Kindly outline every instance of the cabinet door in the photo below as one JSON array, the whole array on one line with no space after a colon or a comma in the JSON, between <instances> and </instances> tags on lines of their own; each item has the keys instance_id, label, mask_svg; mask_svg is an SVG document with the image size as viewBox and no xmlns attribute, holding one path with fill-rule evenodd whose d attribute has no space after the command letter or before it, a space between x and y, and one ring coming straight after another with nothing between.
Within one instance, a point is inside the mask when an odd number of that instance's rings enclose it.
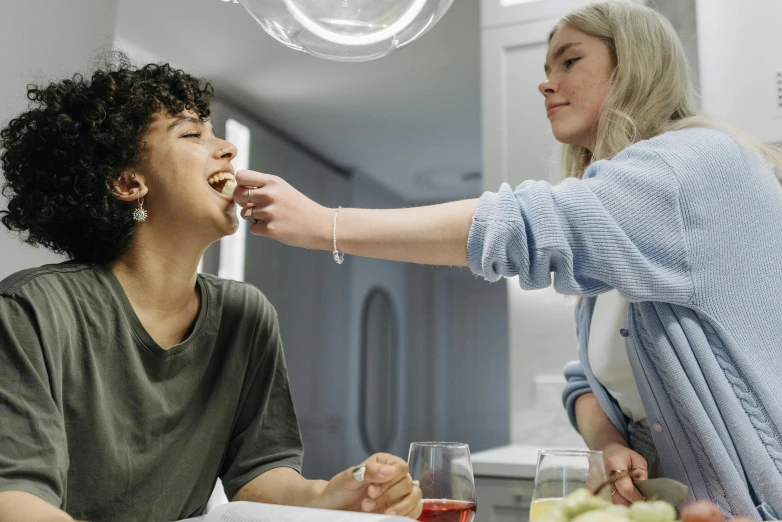
<instances>
[{"instance_id":1,"label":"cabinet door","mask_svg":"<svg viewBox=\"0 0 782 522\"><path fill-rule=\"evenodd\" d=\"M478 508L476 522L527 522L529 518L530 503L533 489L533 481L529 480L498 478L476 477L476 491L478 499Z\"/></svg>"},{"instance_id":2,"label":"cabinet door","mask_svg":"<svg viewBox=\"0 0 782 522\"><path fill-rule=\"evenodd\" d=\"M491 29L482 30L482 99L483 173L485 190L497 191L501 182L507 182L514 186L528 179L544 179L553 181L558 179L559 146L554 139L545 110L545 99L538 91L539 84L545 80L544 68L548 33L559 18L552 18L541 21Z\"/></svg>"}]
</instances>

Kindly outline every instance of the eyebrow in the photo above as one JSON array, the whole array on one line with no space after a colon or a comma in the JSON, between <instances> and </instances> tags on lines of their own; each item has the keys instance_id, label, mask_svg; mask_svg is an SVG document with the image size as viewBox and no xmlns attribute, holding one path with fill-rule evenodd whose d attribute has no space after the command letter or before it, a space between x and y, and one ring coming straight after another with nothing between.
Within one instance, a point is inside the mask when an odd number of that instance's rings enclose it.
<instances>
[{"instance_id":1,"label":"eyebrow","mask_svg":"<svg viewBox=\"0 0 782 522\"><path fill-rule=\"evenodd\" d=\"M176 116L176 120L169 125L167 129L168 131L172 130L178 126L186 123L190 123L198 125L205 125L205 123L198 118L191 116ZM214 129L212 126L211 131L214 136Z\"/></svg>"},{"instance_id":2,"label":"eyebrow","mask_svg":"<svg viewBox=\"0 0 782 522\"><path fill-rule=\"evenodd\" d=\"M191 123L195 124L200 125L202 124L201 120L195 117L189 116L177 116L175 121L168 126L168 130L171 130L182 124L187 123Z\"/></svg>"},{"instance_id":3,"label":"eyebrow","mask_svg":"<svg viewBox=\"0 0 782 522\"><path fill-rule=\"evenodd\" d=\"M570 42L563 45L555 52L553 56L553 60L558 60L568 49L582 44L579 42ZM547 75L550 71L548 64L544 64L544 71Z\"/></svg>"}]
</instances>

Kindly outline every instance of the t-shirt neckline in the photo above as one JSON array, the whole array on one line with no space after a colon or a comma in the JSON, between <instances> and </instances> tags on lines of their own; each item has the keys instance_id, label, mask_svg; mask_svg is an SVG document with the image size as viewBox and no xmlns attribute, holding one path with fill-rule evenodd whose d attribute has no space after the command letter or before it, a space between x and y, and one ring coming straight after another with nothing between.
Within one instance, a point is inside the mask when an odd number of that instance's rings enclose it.
<instances>
[{"instance_id":1,"label":"t-shirt neckline","mask_svg":"<svg viewBox=\"0 0 782 522\"><path fill-rule=\"evenodd\" d=\"M101 270L107 278L119 302L125 317L129 323L136 337L146 350L156 357L161 358L170 358L180 354L189 348L200 334L208 314L210 299L209 293L199 273L197 277L197 283L201 296L201 306L195 324L187 338L180 343L164 350L151 336L144 327L132 306L123 287L109 265L100 265Z\"/></svg>"}]
</instances>

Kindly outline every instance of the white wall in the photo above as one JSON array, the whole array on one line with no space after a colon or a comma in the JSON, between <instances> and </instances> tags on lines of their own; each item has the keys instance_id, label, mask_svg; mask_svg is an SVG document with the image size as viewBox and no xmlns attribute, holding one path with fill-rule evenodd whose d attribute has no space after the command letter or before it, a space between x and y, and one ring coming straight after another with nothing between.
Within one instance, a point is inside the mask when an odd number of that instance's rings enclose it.
<instances>
[{"instance_id":1,"label":"white wall","mask_svg":"<svg viewBox=\"0 0 782 522\"><path fill-rule=\"evenodd\" d=\"M505 282L490 283L476 277L468 270L460 268L438 269L435 275L435 342L434 405L436 413L435 440L467 442L473 452L506 445L510 442L510 376L508 370L508 309Z\"/></svg>"},{"instance_id":2,"label":"white wall","mask_svg":"<svg viewBox=\"0 0 782 522\"><path fill-rule=\"evenodd\" d=\"M782 141L782 42L782 2L778 0L754 0L750 2L738 2L734 0L697 0L698 45L700 52L700 71L702 95L702 108L707 114L724 120L764 141Z\"/></svg>"},{"instance_id":3,"label":"white wall","mask_svg":"<svg viewBox=\"0 0 782 522\"><path fill-rule=\"evenodd\" d=\"M115 20L115 0L71 0L63 1L41 0L26 0L21 2L4 0L0 8L0 61L2 68L0 75L0 126L4 127L27 106L26 85L31 82L42 82L69 77L76 72L85 70L92 58L98 55L102 49L110 49L113 39ZM0 229L0 279L25 268L58 261L57 257L43 249L35 249L22 244L17 237L8 233L4 226ZM0 208L5 208L5 199L0 197Z\"/></svg>"}]
</instances>

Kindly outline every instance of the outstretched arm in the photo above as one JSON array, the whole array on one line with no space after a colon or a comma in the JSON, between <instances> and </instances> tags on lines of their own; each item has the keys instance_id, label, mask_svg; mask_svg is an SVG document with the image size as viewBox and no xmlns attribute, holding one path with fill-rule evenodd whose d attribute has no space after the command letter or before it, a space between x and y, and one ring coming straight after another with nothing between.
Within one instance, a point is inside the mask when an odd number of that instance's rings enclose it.
<instances>
[{"instance_id":1,"label":"outstretched arm","mask_svg":"<svg viewBox=\"0 0 782 522\"><path fill-rule=\"evenodd\" d=\"M547 288L551 283L560 294L595 295L617 288L629 301L661 301L677 304L689 303L694 290L678 174L655 151L642 146L630 147L611 160L593 163L582 179L568 179L555 186L543 181L526 181L514 189L505 184L495 193L487 192L479 199L425 207L393 210L347 210L338 212L336 240L338 250L357 255L428 264L468 265L472 271L490 281L517 276L523 289ZM242 170L237 177L241 186L234 194L234 200L251 209L252 232L298 247L331 250L334 211L316 204L277 177Z\"/></svg>"},{"instance_id":2,"label":"outstretched arm","mask_svg":"<svg viewBox=\"0 0 782 522\"><path fill-rule=\"evenodd\" d=\"M366 257L425 264L467 266L467 238L478 200L472 199L436 205L401 209L377 210L345 208L338 211L336 233L337 247L340 252ZM234 200L253 215L259 222L249 227L254 234L271 238L292 246L329 251L333 249L334 217L336 210L321 206L300 193L279 177L250 171L241 171L236 175L239 185L234 194Z\"/></svg>"}]
</instances>

